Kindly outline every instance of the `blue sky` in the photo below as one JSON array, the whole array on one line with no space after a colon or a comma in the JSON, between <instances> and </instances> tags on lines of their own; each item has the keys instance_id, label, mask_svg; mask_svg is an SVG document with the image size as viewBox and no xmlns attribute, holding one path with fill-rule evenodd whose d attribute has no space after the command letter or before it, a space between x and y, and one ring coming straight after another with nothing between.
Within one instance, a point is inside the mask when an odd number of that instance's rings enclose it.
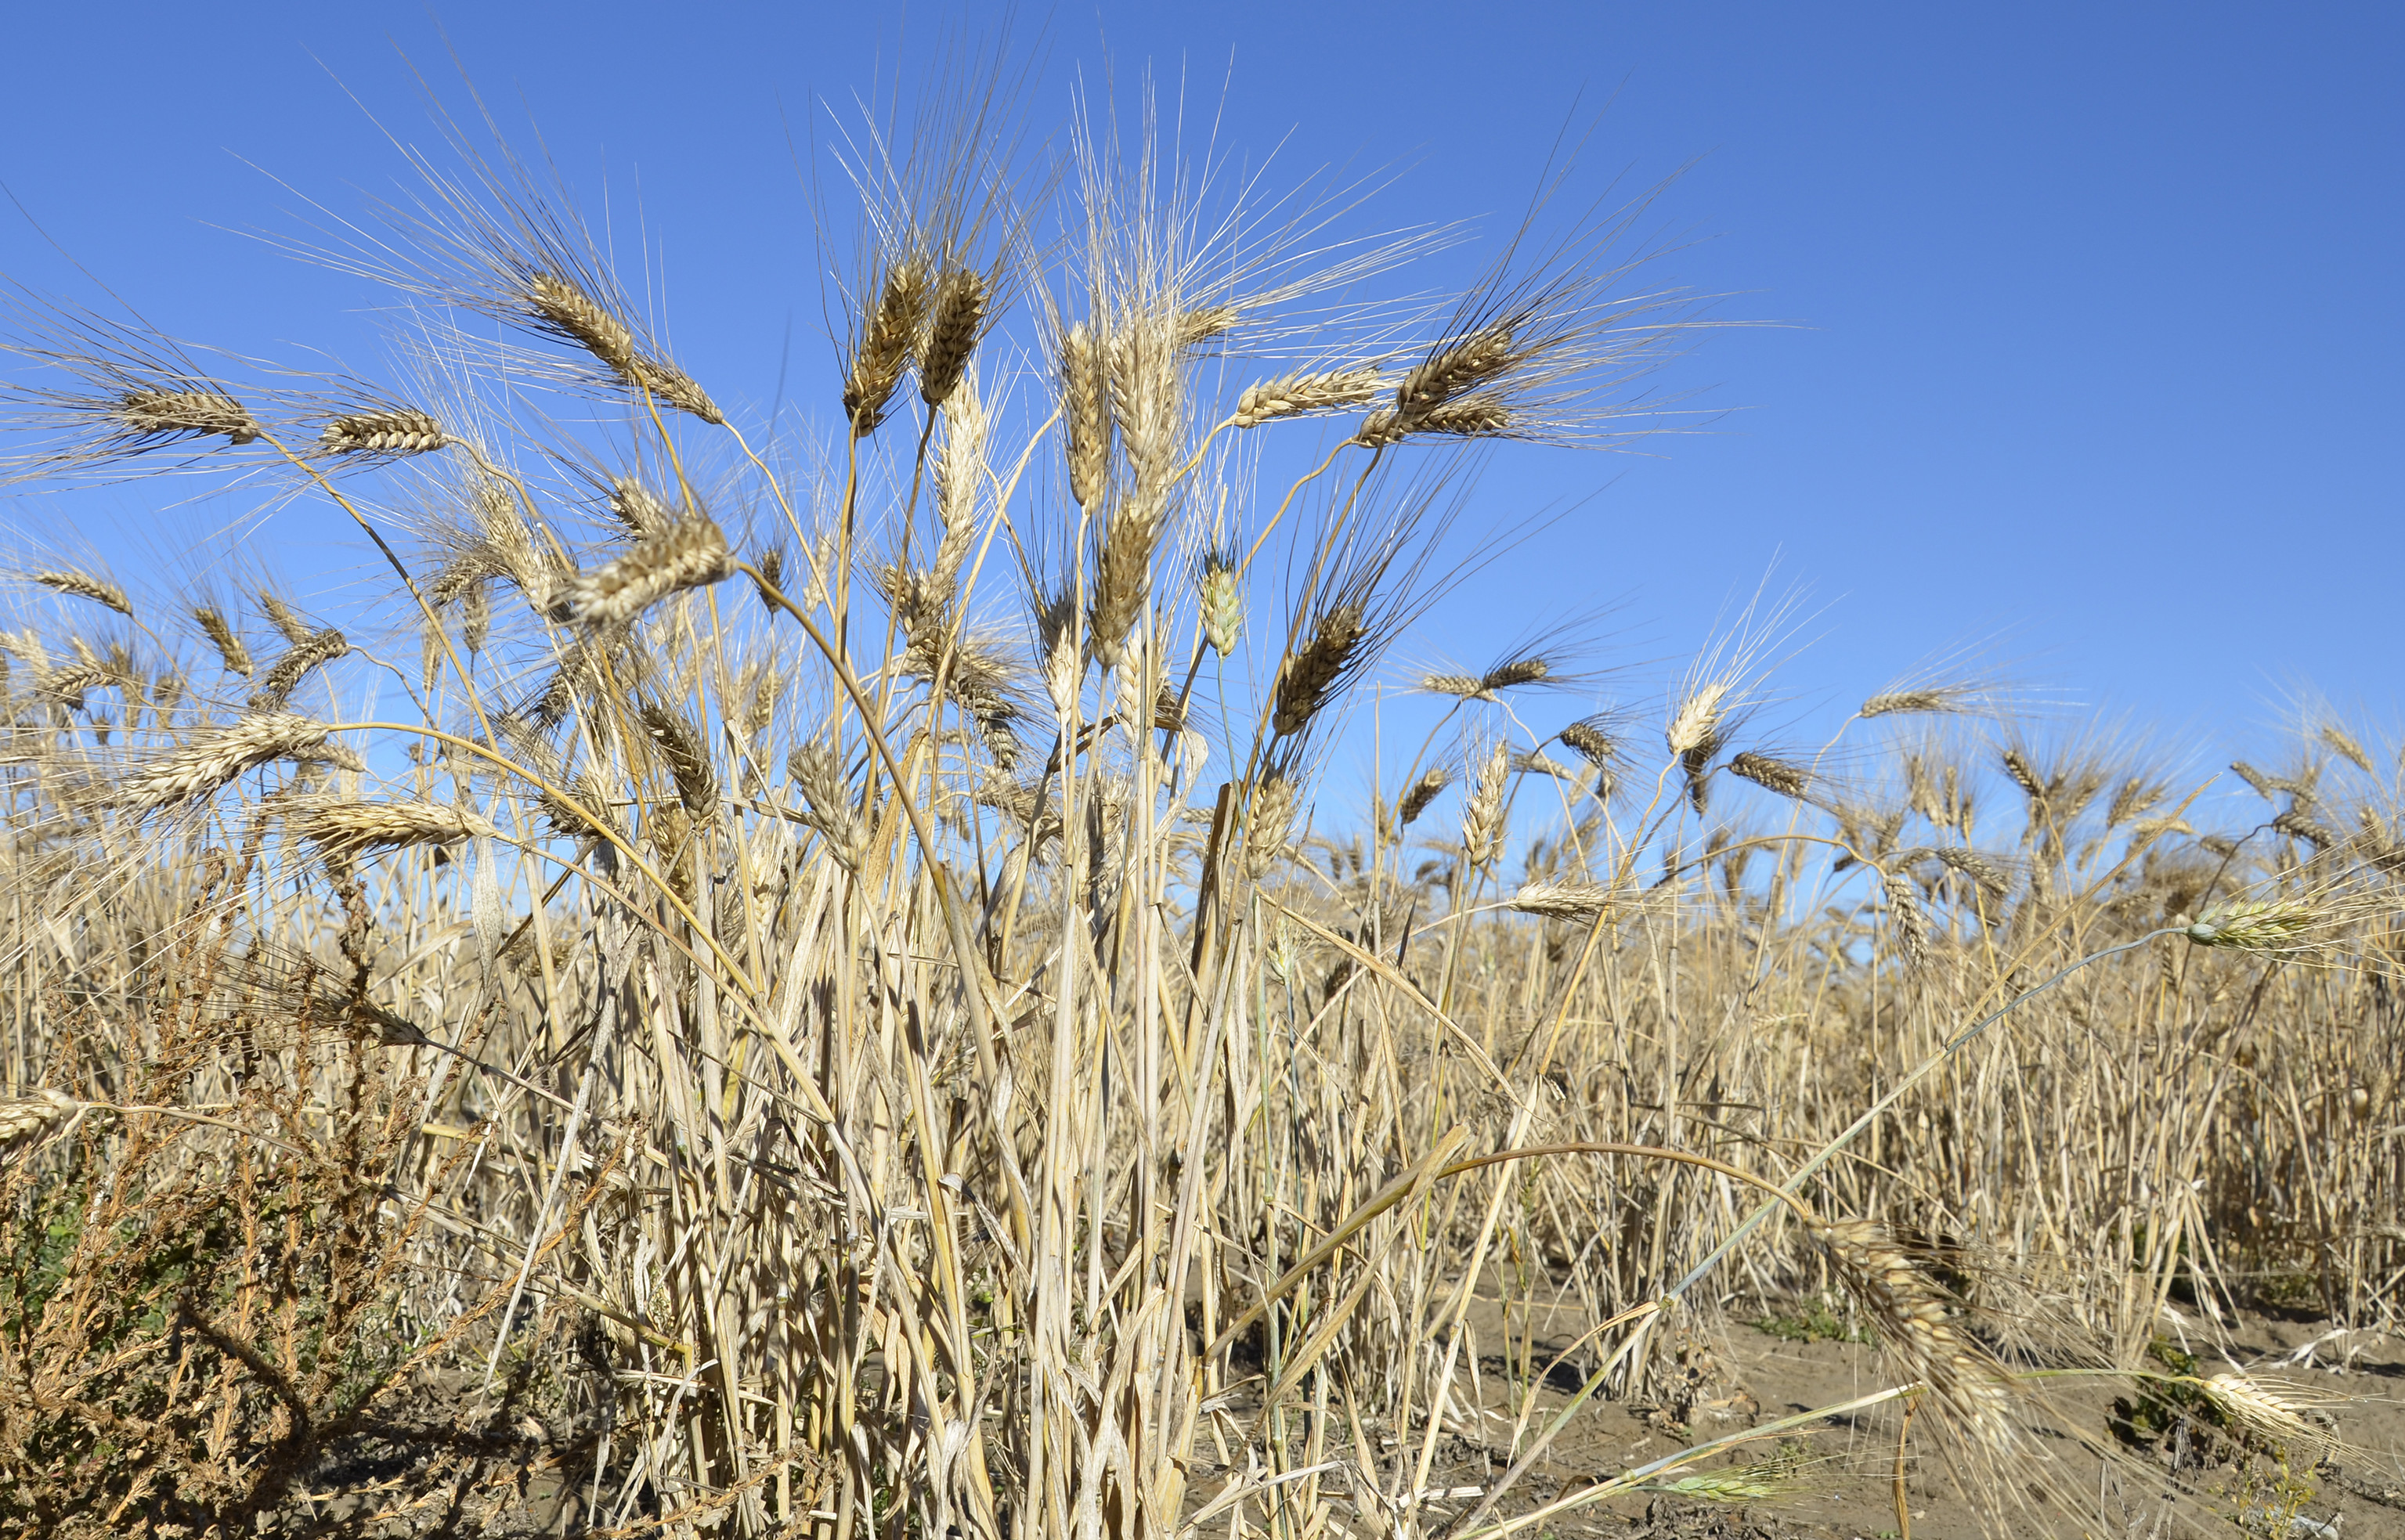
<instances>
[{"instance_id":1,"label":"blue sky","mask_svg":"<svg viewBox=\"0 0 2405 1540\"><path fill-rule=\"evenodd\" d=\"M2400 461L2405 16L2391 7L1686 7L1558 4L1357 7L1234 2L1023 9L1017 34L1040 49L1031 116L1057 123L1075 73L1150 64L1219 109L1221 143L1301 174L1330 162L1401 168L1377 220L1517 215L1562 124L1601 107L1585 185L1683 174L1660 205L1663 231L1693 238L1660 273L1722 300L1721 317L1790 324L1714 332L1660 380L1720 413L1707 432L1660 441L1642 458L1528 448L1494 461L1481 505L1508 511L1588 497L1573 520L1454 596L1413 643L1476 662L1538 614L1617 600L1626 657L1686 652L1771 570L1810 616L1778 679L1798 715L1853 700L1948 646L1984 642L2049 697L2153 722L2173 741L2218 742L2269 732L2291 686L2310 682L2379 729L2395 718ZM322 340L372 365L359 282L289 261L238 231L293 229L291 187L347 212L401 172L371 113L406 139L430 137L401 50L448 87L445 44L512 119L533 116L563 166L664 251L679 354L722 395L769 397L791 318L795 382L830 376L795 138L941 27L947 7L490 4L428 14L382 6L21 7L0 77L0 179L56 240L171 331L247 351ZM15 212L0 207L0 269L53 289L72 275ZM316 525L285 520L283 566L302 573ZM122 496L95 516L138 523Z\"/></svg>"}]
</instances>

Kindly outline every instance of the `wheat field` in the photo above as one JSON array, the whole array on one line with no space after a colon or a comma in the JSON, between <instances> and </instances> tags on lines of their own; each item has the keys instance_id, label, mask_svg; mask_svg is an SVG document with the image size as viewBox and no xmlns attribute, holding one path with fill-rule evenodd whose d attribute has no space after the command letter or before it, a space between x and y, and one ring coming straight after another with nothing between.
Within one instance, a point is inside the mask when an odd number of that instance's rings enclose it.
<instances>
[{"instance_id":1,"label":"wheat field","mask_svg":"<svg viewBox=\"0 0 2405 1540\"><path fill-rule=\"evenodd\" d=\"M1455 233L1349 238L1357 186L1239 179L1186 157L1148 113L1076 110L1040 153L1006 132L1010 103L978 76L935 80L920 109L839 139L820 249L837 333L782 413L711 395L547 170L454 121L406 194L292 245L388 292L390 372L379 381L261 363L165 337L117 309L9 292L1 454L19 490L7 681L0 1526L26 1534L465 1533L1472 1540L1574 1532L1658 1500L1779 1509L1813 1481L1779 1441L1837 1416L1928 1454L2002 1533L2220 1533L2381 1463L2297 1383L2212 1365L2245 1311L2300 1309L2366 1333L2397 1325L2405 1172L2397 1156L2398 759L2336 716L2311 714L2243 804L2107 736L2069 733L1978 669L1863 682L1860 710L1824 745L1759 738L1783 614L1750 609L1657 697L1599 698L1603 657L1573 623L1462 672L1411 666L1403 641L1476 565L1543 559L1479 501L1491 456L1620 448L1665 426L1646 377L1712 316L1651 276L1642 197L1583 204L1564 172L1463 292L1429 298L1409 272ZM343 520L362 566L288 579L242 549L137 575L42 540L34 492L102 479L169 513L196 488ZM1802 1309L1876 1339L1883 1379L1843 1405L1726 1420L1725 1331ZM1684 1435L1654 1458L1567 1476L1553 1452L1620 1407ZM2107 1514L2061 1448L2145 1477ZM1424 739L1376 731L1401 692L1442 707ZM2076 1396L2101 1387L2142 1407L2108 1428ZM1373 792L1338 773L1375 742Z\"/></svg>"}]
</instances>

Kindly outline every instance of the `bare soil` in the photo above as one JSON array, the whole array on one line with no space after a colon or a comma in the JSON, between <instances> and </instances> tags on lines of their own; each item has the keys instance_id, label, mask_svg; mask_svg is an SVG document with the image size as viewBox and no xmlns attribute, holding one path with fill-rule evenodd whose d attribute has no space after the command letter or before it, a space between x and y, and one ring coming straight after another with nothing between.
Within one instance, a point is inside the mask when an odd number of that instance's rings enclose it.
<instances>
[{"instance_id":1,"label":"bare soil","mask_svg":"<svg viewBox=\"0 0 2405 1540\"><path fill-rule=\"evenodd\" d=\"M2011 1535L2278 1535L2301 1540L2405 1538L2405 1341L2335 1331L2327 1322L2245 1318L2225 1346L2202 1354L2201 1374L2237 1367L2307 1393L2353 1451L2281 1479L2269 1460L2241 1461L2207 1435L2182 1447L2179 1434L2149 1441L2117 1435L2115 1400L2127 1387L2093 1386L2049 1396L2055 1417L1997 1470L1976 1471L1924 1412L1915 1421L1904 1459L1904 1489L1911 1540ZM1655 1406L1611 1404L1582 1412L1504 1511L1523 1512L1599 1477L1737 1431L1869 1394L1896 1381L1876 1347L1857 1340L1789 1340L1745 1323L1688 1343L1689 1385ZM1855 1415L1824 1420L1708 1460L1695 1468L1710 1472L1782 1452L1801 1468L1806 1490L1748 1505L1701 1504L1663 1494L1610 1498L1549 1522L1535 1534L1629 1536L1629 1540L1880 1540L1908 1533L1898 1518L1895 1490L1900 1408L1892 1403ZM1443 1482L1474 1487L1508 1467L1512 1428L1530 1398L1515 1390L1504 1356L1490 1353L1482 1364L1478 1401L1488 1421L1485 1440L1463 1436ZM1528 1425L1538 1429L1576 1387L1575 1376L1560 1371L1536 1393ZM1537 1365L1573 1343L1575 1327L1548 1337L1541 1310L1537 1317ZM1490 1312L1482 1344L1502 1341L1500 1312Z\"/></svg>"}]
</instances>

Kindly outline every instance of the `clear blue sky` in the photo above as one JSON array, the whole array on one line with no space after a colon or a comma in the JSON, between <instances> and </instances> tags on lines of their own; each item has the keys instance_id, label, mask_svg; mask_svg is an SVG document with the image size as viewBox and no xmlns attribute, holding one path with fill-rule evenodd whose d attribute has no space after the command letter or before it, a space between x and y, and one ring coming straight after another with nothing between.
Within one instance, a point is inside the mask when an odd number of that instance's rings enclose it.
<instances>
[{"instance_id":1,"label":"clear blue sky","mask_svg":"<svg viewBox=\"0 0 2405 1540\"><path fill-rule=\"evenodd\" d=\"M1726 300L1720 314L1793 326L1716 333L1664 379L1727 411L1707 435L1667 440L1646 459L1531 448L1496 460L1486 503L1531 507L1611 484L1540 553L1486 576L1431 622L1430 640L1477 661L1533 612L1622 597L1637 654L1684 651L1771 567L1807 595L1812 643L1780 676L1798 701L1850 701L1944 646L1999 635L2025 678L2202 739L2265 730L2285 684L2306 679L2384 724L2396 716L2405 321L2399 163L2405 153L2405 13L2391 6L1848 6L1105 4L1020 14L1044 53L1033 115L1057 122L1074 69L1146 63L1226 102L1222 137L1305 171L1329 161L1408 166L1382 218L1515 214L1573 104L1609 105L1591 161L1643 183L1695 161L1663 205L1670 229L1699 237L1664 273ZM521 99L570 174L632 209L665 251L679 353L721 395L768 397L791 315L797 387L828 378L806 213L787 135L953 13L941 6L492 4L441 9L323 5L17 7L0 81L0 178L61 243L173 331L244 350L325 339L369 365L358 282L286 260L231 229L292 229L276 176L346 211L401 169L361 105L413 139L429 135L396 46L449 83L439 22L476 83L515 115ZM65 270L13 212L0 208L0 269L57 287Z\"/></svg>"}]
</instances>

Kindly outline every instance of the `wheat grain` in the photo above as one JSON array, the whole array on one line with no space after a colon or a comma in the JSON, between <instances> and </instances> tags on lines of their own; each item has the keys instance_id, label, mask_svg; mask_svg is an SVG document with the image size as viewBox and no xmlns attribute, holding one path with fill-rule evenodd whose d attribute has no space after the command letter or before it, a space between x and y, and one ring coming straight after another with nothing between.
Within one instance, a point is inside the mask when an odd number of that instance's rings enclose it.
<instances>
[{"instance_id":1,"label":"wheat grain","mask_svg":"<svg viewBox=\"0 0 2405 1540\"><path fill-rule=\"evenodd\" d=\"M1720 1504L1744 1505L1793 1495L1806 1489L1792 1472L1774 1461L1765 1461L1723 1471L1686 1473L1676 1477L1646 1483L1640 1490Z\"/></svg>"},{"instance_id":2,"label":"wheat grain","mask_svg":"<svg viewBox=\"0 0 2405 1540\"><path fill-rule=\"evenodd\" d=\"M705 515L691 514L660 532L646 537L624 555L595 571L578 576L562 585L561 604L568 618L593 628L626 626L654 605L681 592L722 581L735 573L737 564L719 525Z\"/></svg>"},{"instance_id":3,"label":"wheat grain","mask_svg":"<svg viewBox=\"0 0 2405 1540\"><path fill-rule=\"evenodd\" d=\"M1553 676L1551 662L1541 657L1524 656L1497 665L1481 677L1480 684L1490 693L1500 690L1545 681Z\"/></svg>"},{"instance_id":4,"label":"wheat grain","mask_svg":"<svg viewBox=\"0 0 2405 1540\"><path fill-rule=\"evenodd\" d=\"M1597 717L1576 721L1562 729L1557 735L1561 741L1598 769L1607 768L1620 758L1619 743L1607 729L1605 718Z\"/></svg>"},{"instance_id":5,"label":"wheat grain","mask_svg":"<svg viewBox=\"0 0 2405 1540\"><path fill-rule=\"evenodd\" d=\"M87 693L92 689L111 687L119 682L116 673L104 664L88 663L66 665L52 671L39 681L38 693L69 711L83 711Z\"/></svg>"},{"instance_id":6,"label":"wheat grain","mask_svg":"<svg viewBox=\"0 0 2405 1540\"><path fill-rule=\"evenodd\" d=\"M251 678L254 666L246 646L215 606L203 605L193 609L193 618L204 637L217 650L227 671L246 679Z\"/></svg>"},{"instance_id":7,"label":"wheat grain","mask_svg":"<svg viewBox=\"0 0 2405 1540\"><path fill-rule=\"evenodd\" d=\"M864 318L846 373L841 403L854 437L865 437L880 425L893 394L914 359L921 341L931 286L926 262L913 254L889 261L877 301Z\"/></svg>"},{"instance_id":8,"label":"wheat grain","mask_svg":"<svg viewBox=\"0 0 2405 1540\"><path fill-rule=\"evenodd\" d=\"M1123 646L1144 611L1150 595L1150 560L1160 527L1134 510L1123 510L1106 527L1097 555L1094 599L1089 623L1089 639L1094 656L1106 669L1123 663Z\"/></svg>"},{"instance_id":9,"label":"wheat grain","mask_svg":"<svg viewBox=\"0 0 2405 1540\"><path fill-rule=\"evenodd\" d=\"M1909 878L1898 871L1882 875L1881 888L1900 951L1908 968L1918 971L1925 961L1930 935L1929 920L1920 903L1919 892Z\"/></svg>"},{"instance_id":10,"label":"wheat grain","mask_svg":"<svg viewBox=\"0 0 2405 1540\"><path fill-rule=\"evenodd\" d=\"M638 539L660 537L672 529L677 522L674 512L659 496L633 476L620 476L612 478L605 507Z\"/></svg>"},{"instance_id":11,"label":"wheat grain","mask_svg":"<svg viewBox=\"0 0 2405 1540\"><path fill-rule=\"evenodd\" d=\"M363 802L319 798L299 804L288 814L292 829L331 859L345 862L372 850L450 844L471 837L490 837L498 832L485 820L462 809L425 801Z\"/></svg>"},{"instance_id":12,"label":"wheat grain","mask_svg":"<svg viewBox=\"0 0 2405 1540\"><path fill-rule=\"evenodd\" d=\"M1106 487L1112 454L1114 421L1110 409L1106 349L1101 338L1084 322L1072 326L1062 337L1058 365L1066 462L1072 494L1080 508L1094 511Z\"/></svg>"},{"instance_id":13,"label":"wheat grain","mask_svg":"<svg viewBox=\"0 0 2405 1540\"><path fill-rule=\"evenodd\" d=\"M29 574L29 581L56 592L86 599L130 617L134 614L129 599L122 589L94 575L72 570L46 570Z\"/></svg>"},{"instance_id":14,"label":"wheat grain","mask_svg":"<svg viewBox=\"0 0 2405 1540\"><path fill-rule=\"evenodd\" d=\"M1578 784L1583 784L1585 773L1539 752L1513 750L1509 767L1513 774L1540 775Z\"/></svg>"},{"instance_id":15,"label":"wheat grain","mask_svg":"<svg viewBox=\"0 0 2405 1540\"><path fill-rule=\"evenodd\" d=\"M1242 313L1238 305L1220 303L1188 308L1176 313L1171 327L1172 337L1179 347L1188 349L1201 347L1228 334L1242 321Z\"/></svg>"},{"instance_id":16,"label":"wheat grain","mask_svg":"<svg viewBox=\"0 0 2405 1540\"><path fill-rule=\"evenodd\" d=\"M1375 369L1354 368L1293 372L1248 386L1239 396L1237 409L1229 421L1239 428L1248 428L1267 422L1340 409L1368 402L1388 387L1388 381Z\"/></svg>"},{"instance_id":17,"label":"wheat grain","mask_svg":"<svg viewBox=\"0 0 2405 1540\"><path fill-rule=\"evenodd\" d=\"M185 389L138 389L125 393L116 401L113 413L127 438L141 441L187 437L224 436L234 445L246 445L259 438L260 427L241 402L220 392Z\"/></svg>"},{"instance_id":18,"label":"wheat grain","mask_svg":"<svg viewBox=\"0 0 2405 1540\"><path fill-rule=\"evenodd\" d=\"M1514 349L1512 329L1498 326L1484 329L1435 346L1425 359L1407 372L1396 389L1395 409L1399 425L1407 433L1431 410L1492 380L1512 363Z\"/></svg>"},{"instance_id":19,"label":"wheat grain","mask_svg":"<svg viewBox=\"0 0 2405 1540\"><path fill-rule=\"evenodd\" d=\"M2258 794L2270 800L2286 788L2286 782L2272 777L2243 760L2231 763L2229 768Z\"/></svg>"},{"instance_id":20,"label":"wheat grain","mask_svg":"<svg viewBox=\"0 0 2405 1540\"><path fill-rule=\"evenodd\" d=\"M1462 836L1465 859L1470 868L1484 870L1500 854L1504 831L1503 799L1509 764L1508 746L1498 743L1485 756L1466 803Z\"/></svg>"},{"instance_id":21,"label":"wheat grain","mask_svg":"<svg viewBox=\"0 0 2405 1540\"><path fill-rule=\"evenodd\" d=\"M2125 779L2108 806L2105 826L2108 831L2143 817L2159 804L2167 790L2162 784L2151 782L2141 777L2131 777Z\"/></svg>"},{"instance_id":22,"label":"wheat grain","mask_svg":"<svg viewBox=\"0 0 2405 1540\"><path fill-rule=\"evenodd\" d=\"M288 713L248 715L227 726L201 732L180 746L151 758L127 777L110 799L116 805L144 813L211 793L246 771L280 760L317 761L356 772L365 770L364 763L347 749L329 739L332 730L326 724Z\"/></svg>"},{"instance_id":23,"label":"wheat grain","mask_svg":"<svg viewBox=\"0 0 2405 1540\"><path fill-rule=\"evenodd\" d=\"M796 746L788 755L786 770L806 801L805 821L824 835L829 852L847 867L856 868L865 848L864 833L839 755L830 744L813 741Z\"/></svg>"},{"instance_id":24,"label":"wheat grain","mask_svg":"<svg viewBox=\"0 0 2405 1540\"><path fill-rule=\"evenodd\" d=\"M1512 431L1516 421L1510 408L1500 399L1482 395L1448 401L1431 408L1410 423L1404 431L1464 437L1500 437Z\"/></svg>"},{"instance_id":25,"label":"wheat grain","mask_svg":"<svg viewBox=\"0 0 2405 1540\"><path fill-rule=\"evenodd\" d=\"M1574 920L1591 917L1610 905L1613 889L1606 884L1541 881L1524 884L1507 903L1512 909L1551 918Z\"/></svg>"},{"instance_id":26,"label":"wheat grain","mask_svg":"<svg viewBox=\"0 0 2405 1540\"><path fill-rule=\"evenodd\" d=\"M2373 766L2370 756L2359 741L2336 723L2324 723L2318 730L2318 735L2323 742L2365 773L2371 773Z\"/></svg>"},{"instance_id":27,"label":"wheat grain","mask_svg":"<svg viewBox=\"0 0 2405 1540\"><path fill-rule=\"evenodd\" d=\"M921 399L931 406L941 407L949 399L963 376L986 317L989 291L983 276L973 269L958 268L949 270L937 283L921 371Z\"/></svg>"},{"instance_id":28,"label":"wheat grain","mask_svg":"<svg viewBox=\"0 0 2405 1540\"><path fill-rule=\"evenodd\" d=\"M1709 758L1718 748L1720 729L1732 686L1725 681L1708 681L1689 691L1674 712L1664 735L1670 752L1683 761L1700 753Z\"/></svg>"},{"instance_id":29,"label":"wheat grain","mask_svg":"<svg viewBox=\"0 0 2405 1540\"><path fill-rule=\"evenodd\" d=\"M15 1158L40 1143L86 1112L88 1104L53 1087L45 1086L21 1098L0 1099L0 1151Z\"/></svg>"},{"instance_id":30,"label":"wheat grain","mask_svg":"<svg viewBox=\"0 0 2405 1540\"><path fill-rule=\"evenodd\" d=\"M1242 637L1244 614L1239 559L1233 551L1217 547L1205 551L1197 563L1197 602L1199 621L1207 645L1223 659L1231 653Z\"/></svg>"},{"instance_id":31,"label":"wheat grain","mask_svg":"<svg viewBox=\"0 0 2405 1540\"><path fill-rule=\"evenodd\" d=\"M1897 1355L1914 1379L1927 1387L1978 1435L1991 1445L2004 1445L2012 1439L2006 1414L2014 1397L2009 1375L1950 1321L1946 1296L1899 1246L1885 1227L1865 1218L1827 1222L1813 1230L1827 1249L1842 1281L1879 1325L1882 1344Z\"/></svg>"},{"instance_id":32,"label":"wheat grain","mask_svg":"<svg viewBox=\"0 0 2405 1540\"><path fill-rule=\"evenodd\" d=\"M261 591L259 597L262 610L272 625L288 645L298 645L307 640L315 629L282 599L272 592Z\"/></svg>"},{"instance_id":33,"label":"wheat grain","mask_svg":"<svg viewBox=\"0 0 2405 1540\"><path fill-rule=\"evenodd\" d=\"M2278 955L2303 949L2337 917L2330 907L2300 900L2236 901L2212 906L2181 931L2185 938L2197 945Z\"/></svg>"},{"instance_id":34,"label":"wheat grain","mask_svg":"<svg viewBox=\"0 0 2405 1540\"><path fill-rule=\"evenodd\" d=\"M256 714L281 710L302 679L311 671L346 653L350 646L340 629L327 628L309 634L271 665L249 699L249 709Z\"/></svg>"},{"instance_id":35,"label":"wheat grain","mask_svg":"<svg viewBox=\"0 0 2405 1540\"><path fill-rule=\"evenodd\" d=\"M1802 767L1756 751L1745 751L1734 756L1727 764L1730 773L1761 786L1778 795L1801 800L1810 788L1811 774Z\"/></svg>"},{"instance_id":36,"label":"wheat grain","mask_svg":"<svg viewBox=\"0 0 2405 1540\"><path fill-rule=\"evenodd\" d=\"M577 282L556 273L538 272L526 276L520 301L540 329L586 350L626 387L717 426L724 423L723 415L699 385L673 365L641 352L632 328Z\"/></svg>"},{"instance_id":37,"label":"wheat grain","mask_svg":"<svg viewBox=\"0 0 2405 1540\"><path fill-rule=\"evenodd\" d=\"M1452 782L1453 775L1449 769L1432 768L1421 776L1404 794L1398 805L1398 819L1399 826L1407 826L1415 820Z\"/></svg>"},{"instance_id":38,"label":"wheat grain","mask_svg":"<svg viewBox=\"0 0 2405 1540\"><path fill-rule=\"evenodd\" d=\"M641 707L637 717L668 765L681 802L688 813L701 819L715 813L718 796L713 765L692 724L681 714L660 702L650 702Z\"/></svg>"},{"instance_id":39,"label":"wheat grain","mask_svg":"<svg viewBox=\"0 0 2405 1540\"><path fill-rule=\"evenodd\" d=\"M329 419L318 436L320 451L334 455L399 457L441 450L450 441L437 419L429 413L413 409L395 409L345 414Z\"/></svg>"},{"instance_id":40,"label":"wheat grain","mask_svg":"<svg viewBox=\"0 0 2405 1540\"><path fill-rule=\"evenodd\" d=\"M1284 767L1273 766L1267 770L1254 787L1244 833L1243 854L1246 872L1256 882L1265 876L1287 853L1301 791L1292 775Z\"/></svg>"},{"instance_id":41,"label":"wheat grain","mask_svg":"<svg viewBox=\"0 0 2405 1540\"><path fill-rule=\"evenodd\" d=\"M2311 843L2319 851L2330 849L2342 843L2342 837L2328 826L2314 819L2311 815L2297 807L2291 807L2275 816L2270 825L2275 832Z\"/></svg>"},{"instance_id":42,"label":"wheat grain","mask_svg":"<svg viewBox=\"0 0 2405 1540\"><path fill-rule=\"evenodd\" d=\"M2197 1382L2215 1408L2237 1426L2288 1457L2300 1467L2309 1470L2318 1465L2334 1443L2328 1432L2305 1419L2306 1402L2240 1372L2229 1370Z\"/></svg>"},{"instance_id":43,"label":"wheat grain","mask_svg":"<svg viewBox=\"0 0 2405 1540\"><path fill-rule=\"evenodd\" d=\"M1328 609L1319 615L1307 643L1286 659L1277 679L1273 717L1273 731L1282 737L1299 737L1327 705L1365 636L1364 607L1355 602Z\"/></svg>"}]
</instances>

